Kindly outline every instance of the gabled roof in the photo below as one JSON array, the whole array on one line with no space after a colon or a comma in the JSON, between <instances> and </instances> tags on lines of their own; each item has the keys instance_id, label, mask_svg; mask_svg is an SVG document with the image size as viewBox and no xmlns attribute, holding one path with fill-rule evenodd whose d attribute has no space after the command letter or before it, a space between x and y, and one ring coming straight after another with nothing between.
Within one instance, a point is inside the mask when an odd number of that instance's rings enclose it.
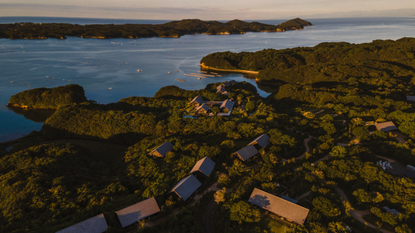
<instances>
[{"instance_id":1,"label":"gabled roof","mask_svg":"<svg viewBox=\"0 0 415 233\"><path fill-rule=\"evenodd\" d=\"M104 214L101 214L83 221L71 226L64 229L56 232L57 233L101 233L107 230L108 226L104 216Z\"/></svg>"},{"instance_id":2,"label":"gabled roof","mask_svg":"<svg viewBox=\"0 0 415 233\"><path fill-rule=\"evenodd\" d=\"M200 104L204 101L203 100L200 96L196 96L189 104L191 104L195 102L199 104Z\"/></svg>"},{"instance_id":3,"label":"gabled roof","mask_svg":"<svg viewBox=\"0 0 415 233\"><path fill-rule=\"evenodd\" d=\"M202 110L206 111L206 112L210 110L209 106L205 105L207 104L203 104L197 108L196 109L195 111L197 112L198 111L202 109Z\"/></svg>"},{"instance_id":4,"label":"gabled roof","mask_svg":"<svg viewBox=\"0 0 415 233\"><path fill-rule=\"evenodd\" d=\"M171 191L172 192L174 192L185 201L202 185L200 181L194 176L192 175L190 175L185 178L181 180L178 184L176 184Z\"/></svg>"},{"instance_id":5,"label":"gabled roof","mask_svg":"<svg viewBox=\"0 0 415 233\"><path fill-rule=\"evenodd\" d=\"M224 82L225 87L230 87L228 86L233 85L229 82Z\"/></svg>"},{"instance_id":6,"label":"gabled roof","mask_svg":"<svg viewBox=\"0 0 415 233\"><path fill-rule=\"evenodd\" d=\"M200 171L202 173L207 176L209 176L213 170L215 166L215 162L210 159L211 158L205 157L204 158L198 161L192 169L190 173L192 173L196 171Z\"/></svg>"},{"instance_id":7,"label":"gabled roof","mask_svg":"<svg viewBox=\"0 0 415 233\"><path fill-rule=\"evenodd\" d=\"M226 92L226 90L224 86L222 85L218 85L220 86L217 86L216 90L217 88L217 92L221 92L222 93Z\"/></svg>"},{"instance_id":8,"label":"gabled roof","mask_svg":"<svg viewBox=\"0 0 415 233\"><path fill-rule=\"evenodd\" d=\"M415 96L406 96L407 98L407 100L411 101L415 101Z\"/></svg>"},{"instance_id":9,"label":"gabled roof","mask_svg":"<svg viewBox=\"0 0 415 233\"><path fill-rule=\"evenodd\" d=\"M266 134L264 134L258 137L250 143L249 144L249 145L253 145L257 144L262 148L266 147L269 143L270 140L268 135Z\"/></svg>"},{"instance_id":10,"label":"gabled roof","mask_svg":"<svg viewBox=\"0 0 415 233\"><path fill-rule=\"evenodd\" d=\"M235 80L231 80L231 81L228 82L233 85L237 83Z\"/></svg>"},{"instance_id":11,"label":"gabled roof","mask_svg":"<svg viewBox=\"0 0 415 233\"><path fill-rule=\"evenodd\" d=\"M125 208L118 211L116 211L116 213L121 224L123 228L136 222L149 216L159 212L161 210L160 209L154 197L145 200Z\"/></svg>"},{"instance_id":12,"label":"gabled roof","mask_svg":"<svg viewBox=\"0 0 415 233\"><path fill-rule=\"evenodd\" d=\"M389 122L385 122L376 124L375 125L377 129L386 132L384 131L388 131L397 130L398 129L392 121L387 121Z\"/></svg>"},{"instance_id":13,"label":"gabled roof","mask_svg":"<svg viewBox=\"0 0 415 233\"><path fill-rule=\"evenodd\" d=\"M283 217L295 223L303 225L309 213L309 209L303 207L283 199L278 197L271 194L255 188L252 193L249 199L249 202L258 206L273 213Z\"/></svg>"},{"instance_id":14,"label":"gabled roof","mask_svg":"<svg viewBox=\"0 0 415 233\"><path fill-rule=\"evenodd\" d=\"M229 110L229 111L232 110L234 104L235 103L230 100L230 99L226 99L225 102L224 100L220 107L220 109L225 108Z\"/></svg>"},{"instance_id":15,"label":"gabled roof","mask_svg":"<svg viewBox=\"0 0 415 233\"><path fill-rule=\"evenodd\" d=\"M248 146L241 149L236 152L243 161L245 161L249 159L257 154L258 154L258 150L252 145L248 145Z\"/></svg>"},{"instance_id":16,"label":"gabled roof","mask_svg":"<svg viewBox=\"0 0 415 233\"><path fill-rule=\"evenodd\" d=\"M167 154L166 153L173 150L173 145L168 141L167 141L149 153L151 154L155 153L155 152L159 154L163 157Z\"/></svg>"}]
</instances>

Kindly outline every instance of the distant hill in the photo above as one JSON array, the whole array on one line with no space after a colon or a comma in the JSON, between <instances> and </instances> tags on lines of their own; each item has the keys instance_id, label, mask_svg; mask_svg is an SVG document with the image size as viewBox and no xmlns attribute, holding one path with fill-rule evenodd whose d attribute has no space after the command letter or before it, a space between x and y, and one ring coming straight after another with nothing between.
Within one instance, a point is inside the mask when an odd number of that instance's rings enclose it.
<instances>
[{"instance_id":1,"label":"distant hill","mask_svg":"<svg viewBox=\"0 0 415 233\"><path fill-rule=\"evenodd\" d=\"M155 37L179 37L189 34L207 34L211 35L230 34L243 34L247 32L281 32L289 30L300 30L307 26L313 25L309 22L298 18L296 18L277 25L273 25L254 22L250 23L235 19L226 23L222 23L217 21L204 21L197 19L186 19L179 21L173 21L163 24L125 24L121 25L107 24L84 25L57 23L48 23L42 24L26 23L0 24L0 38L17 39L45 39L49 38L66 39L67 36L73 36L85 38L98 38L102 39L113 38L132 38Z\"/></svg>"}]
</instances>

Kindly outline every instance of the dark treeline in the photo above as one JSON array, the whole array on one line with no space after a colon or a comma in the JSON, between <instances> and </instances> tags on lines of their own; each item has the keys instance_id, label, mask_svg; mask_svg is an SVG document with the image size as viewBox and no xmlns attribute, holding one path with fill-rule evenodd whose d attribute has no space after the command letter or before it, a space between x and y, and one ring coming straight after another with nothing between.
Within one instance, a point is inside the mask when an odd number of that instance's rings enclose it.
<instances>
[{"instance_id":1,"label":"dark treeline","mask_svg":"<svg viewBox=\"0 0 415 233\"><path fill-rule=\"evenodd\" d=\"M42 39L51 38L64 39L68 36L73 36L87 38L133 38L156 37L179 37L188 34L207 34L211 35L226 34L242 34L248 32L280 32L288 30L299 30L307 26L313 25L310 22L297 18L282 23L278 25L272 25L255 22L250 23L235 19L226 23L222 23L217 21L204 21L196 19L187 19L179 21L173 21L168 23L155 25L151 24L127 24L119 25L109 24L101 25L97 24L93 25L84 25L57 23L45 23L41 24L27 23L0 24L0 38L17 39Z\"/></svg>"},{"instance_id":2,"label":"dark treeline","mask_svg":"<svg viewBox=\"0 0 415 233\"><path fill-rule=\"evenodd\" d=\"M388 82L391 86L396 84L395 78L399 77L403 79L413 77L415 66L415 38L403 38L395 41L391 40L376 40L370 43L358 44L352 44L344 42L322 43L314 47L301 47L290 49L274 50L276 49L267 49L255 52L243 52L239 53L223 52L209 54L200 61L205 65L214 68L233 70L246 70L259 71L257 78L258 81L268 83L310 84L318 82L345 82L351 78L362 80L366 78L376 78L377 82Z\"/></svg>"}]
</instances>

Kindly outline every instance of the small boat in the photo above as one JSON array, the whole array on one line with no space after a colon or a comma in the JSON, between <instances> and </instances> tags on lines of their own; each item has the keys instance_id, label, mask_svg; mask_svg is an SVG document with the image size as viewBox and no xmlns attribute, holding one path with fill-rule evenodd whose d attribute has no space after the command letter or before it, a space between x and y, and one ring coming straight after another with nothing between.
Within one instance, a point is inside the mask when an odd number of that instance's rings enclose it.
<instances>
[{"instance_id":1,"label":"small boat","mask_svg":"<svg viewBox=\"0 0 415 233\"><path fill-rule=\"evenodd\" d=\"M168 73L169 74L171 74L170 70Z\"/></svg>"},{"instance_id":2,"label":"small boat","mask_svg":"<svg viewBox=\"0 0 415 233\"><path fill-rule=\"evenodd\" d=\"M141 72L143 70L139 69L138 68L137 72Z\"/></svg>"},{"instance_id":3,"label":"small boat","mask_svg":"<svg viewBox=\"0 0 415 233\"><path fill-rule=\"evenodd\" d=\"M180 79L176 79L177 81L186 82L185 80Z\"/></svg>"},{"instance_id":4,"label":"small boat","mask_svg":"<svg viewBox=\"0 0 415 233\"><path fill-rule=\"evenodd\" d=\"M111 87L109 88L107 88L111 90L113 88Z\"/></svg>"}]
</instances>

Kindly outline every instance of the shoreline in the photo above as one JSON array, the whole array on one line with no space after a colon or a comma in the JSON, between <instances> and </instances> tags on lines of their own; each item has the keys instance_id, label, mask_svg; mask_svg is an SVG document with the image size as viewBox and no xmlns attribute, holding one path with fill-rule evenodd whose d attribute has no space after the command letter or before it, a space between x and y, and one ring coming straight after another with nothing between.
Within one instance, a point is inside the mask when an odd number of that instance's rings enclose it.
<instances>
[{"instance_id":1,"label":"shoreline","mask_svg":"<svg viewBox=\"0 0 415 233\"><path fill-rule=\"evenodd\" d=\"M259 71L240 70L236 70L220 69L211 67L207 66L206 67L203 63L201 64L200 65L202 69L217 71L229 72L240 73L244 73L258 75Z\"/></svg>"}]
</instances>

